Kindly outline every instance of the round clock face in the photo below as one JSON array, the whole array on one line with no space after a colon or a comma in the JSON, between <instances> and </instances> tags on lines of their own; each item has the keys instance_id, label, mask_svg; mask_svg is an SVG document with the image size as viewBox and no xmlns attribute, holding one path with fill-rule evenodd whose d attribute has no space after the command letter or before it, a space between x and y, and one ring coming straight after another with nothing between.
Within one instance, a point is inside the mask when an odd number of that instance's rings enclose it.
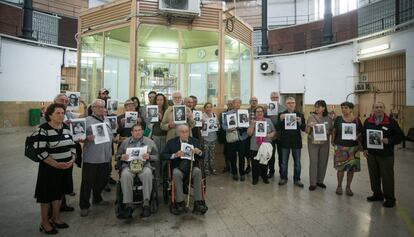
<instances>
[{"instance_id":1,"label":"round clock face","mask_svg":"<svg viewBox=\"0 0 414 237\"><path fill-rule=\"evenodd\" d=\"M197 51L199 57L202 58L203 58L207 55L206 54L205 50L201 49L199 51L198 49L198 53Z\"/></svg>"}]
</instances>

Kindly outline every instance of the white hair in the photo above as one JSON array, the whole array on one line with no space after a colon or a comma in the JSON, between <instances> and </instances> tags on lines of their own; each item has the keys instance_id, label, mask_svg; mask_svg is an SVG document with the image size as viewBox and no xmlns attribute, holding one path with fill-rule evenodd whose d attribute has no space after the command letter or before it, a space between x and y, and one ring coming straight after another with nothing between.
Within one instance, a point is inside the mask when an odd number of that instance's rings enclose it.
<instances>
[{"instance_id":1,"label":"white hair","mask_svg":"<svg viewBox=\"0 0 414 237\"><path fill-rule=\"evenodd\" d=\"M63 96L67 98L68 99L67 95L65 93L62 93L58 94L54 99L55 104L56 102L59 98Z\"/></svg>"},{"instance_id":2,"label":"white hair","mask_svg":"<svg viewBox=\"0 0 414 237\"><path fill-rule=\"evenodd\" d=\"M91 105L93 107L98 106L96 105L100 105L104 106L105 105L105 101L101 99L95 99Z\"/></svg>"},{"instance_id":3,"label":"white hair","mask_svg":"<svg viewBox=\"0 0 414 237\"><path fill-rule=\"evenodd\" d=\"M188 124L182 124L177 126L176 130L177 136L178 134L181 130L185 128L189 130L191 129L189 128Z\"/></svg>"}]
</instances>

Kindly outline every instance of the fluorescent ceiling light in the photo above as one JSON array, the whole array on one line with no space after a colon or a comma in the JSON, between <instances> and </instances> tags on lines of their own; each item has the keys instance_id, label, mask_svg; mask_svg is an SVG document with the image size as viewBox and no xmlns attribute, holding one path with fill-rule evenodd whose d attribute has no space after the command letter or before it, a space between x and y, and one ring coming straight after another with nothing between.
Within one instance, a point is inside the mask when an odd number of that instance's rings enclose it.
<instances>
[{"instance_id":1,"label":"fluorescent ceiling light","mask_svg":"<svg viewBox=\"0 0 414 237\"><path fill-rule=\"evenodd\" d=\"M81 57L87 57L98 58L102 56L98 53L87 52L83 52L81 55L83 56Z\"/></svg>"},{"instance_id":2,"label":"fluorescent ceiling light","mask_svg":"<svg viewBox=\"0 0 414 237\"><path fill-rule=\"evenodd\" d=\"M80 80L86 82L87 80L85 78L81 78Z\"/></svg>"},{"instance_id":3,"label":"fluorescent ceiling light","mask_svg":"<svg viewBox=\"0 0 414 237\"><path fill-rule=\"evenodd\" d=\"M383 44L371 47L365 49L361 49L360 54L368 54L384 50L389 49L390 46L389 43L385 43L387 44Z\"/></svg>"},{"instance_id":4,"label":"fluorescent ceiling light","mask_svg":"<svg viewBox=\"0 0 414 237\"><path fill-rule=\"evenodd\" d=\"M148 45L151 49L152 47L157 48L166 48L175 49L177 50L178 48L178 44L173 42L163 42L151 41L153 42L149 42Z\"/></svg>"}]
</instances>

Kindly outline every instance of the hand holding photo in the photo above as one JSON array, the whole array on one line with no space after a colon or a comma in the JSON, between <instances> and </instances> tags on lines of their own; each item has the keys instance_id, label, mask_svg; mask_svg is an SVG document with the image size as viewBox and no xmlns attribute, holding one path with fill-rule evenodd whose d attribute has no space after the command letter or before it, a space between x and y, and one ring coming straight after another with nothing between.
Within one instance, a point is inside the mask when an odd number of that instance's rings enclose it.
<instances>
[{"instance_id":1,"label":"hand holding photo","mask_svg":"<svg viewBox=\"0 0 414 237\"><path fill-rule=\"evenodd\" d=\"M267 111L267 115L272 116L278 115L278 106L277 102L272 102L274 101L270 102L269 102Z\"/></svg>"},{"instance_id":2,"label":"hand holding photo","mask_svg":"<svg viewBox=\"0 0 414 237\"><path fill-rule=\"evenodd\" d=\"M342 140L356 140L356 124L354 123L342 123Z\"/></svg>"},{"instance_id":3,"label":"hand holding photo","mask_svg":"<svg viewBox=\"0 0 414 237\"><path fill-rule=\"evenodd\" d=\"M99 123L97 124L92 124L91 126L93 135L95 136L94 142L96 143L94 144L99 144L103 143L110 142L110 139L106 123Z\"/></svg>"},{"instance_id":4,"label":"hand holding photo","mask_svg":"<svg viewBox=\"0 0 414 237\"><path fill-rule=\"evenodd\" d=\"M327 141L327 137L326 126L325 124L315 124L315 126L313 128L313 137L315 141Z\"/></svg>"},{"instance_id":5,"label":"hand holding photo","mask_svg":"<svg viewBox=\"0 0 414 237\"><path fill-rule=\"evenodd\" d=\"M200 111L194 110L193 112L193 116L195 123L195 127L202 127L202 112Z\"/></svg>"},{"instance_id":6,"label":"hand holding photo","mask_svg":"<svg viewBox=\"0 0 414 237\"><path fill-rule=\"evenodd\" d=\"M237 128L237 114L235 113L231 114L227 114L226 117L226 118L228 129Z\"/></svg>"},{"instance_id":7,"label":"hand holding photo","mask_svg":"<svg viewBox=\"0 0 414 237\"><path fill-rule=\"evenodd\" d=\"M105 116L104 121L108 124L112 131L112 133L116 133L117 127L117 116Z\"/></svg>"},{"instance_id":8,"label":"hand holding photo","mask_svg":"<svg viewBox=\"0 0 414 237\"><path fill-rule=\"evenodd\" d=\"M266 137L267 135L267 121L256 121L255 128L255 136L258 137Z\"/></svg>"},{"instance_id":9,"label":"hand holding photo","mask_svg":"<svg viewBox=\"0 0 414 237\"><path fill-rule=\"evenodd\" d=\"M383 138L383 132L384 131L380 130L367 129L367 148L370 149L384 149Z\"/></svg>"},{"instance_id":10,"label":"hand holding photo","mask_svg":"<svg viewBox=\"0 0 414 237\"><path fill-rule=\"evenodd\" d=\"M181 143L181 151L185 154L180 158L183 159L192 160L193 158L193 152L194 146L190 144L186 143Z\"/></svg>"},{"instance_id":11,"label":"hand holding photo","mask_svg":"<svg viewBox=\"0 0 414 237\"><path fill-rule=\"evenodd\" d=\"M144 146L142 147L130 147L126 149L126 154L128 155L128 159L127 161L137 160L146 161L143 159L143 155L147 153L148 146Z\"/></svg>"},{"instance_id":12,"label":"hand holding photo","mask_svg":"<svg viewBox=\"0 0 414 237\"><path fill-rule=\"evenodd\" d=\"M185 105L174 105L173 108L173 119L175 124L185 124L186 122L186 109Z\"/></svg>"},{"instance_id":13,"label":"hand holding photo","mask_svg":"<svg viewBox=\"0 0 414 237\"><path fill-rule=\"evenodd\" d=\"M125 128L129 128L133 127L136 123L138 118L138 112L129 112L129 111L125 113Z\"/></svg>"},{"instance_id":14,"label":"hand holding photo","mask_svg":"<svg viewBox=\"0 0 414 237\"><path fill-rule=\"evenodd\" d=\"M296 130L297 128L297 117L295 113L287 113L285 114L284 115L284 119L285 129L288 130Z\"/></svg>"},{"instance_id":15,"label":"hand holding photo","mask_svg":"<svg viewBox=\"0 0 414 237\"><path fill-rule=\"evenodd\" d=\"M85 118L81 118L83 119L72 119L71 122L70 126L72 137L74 141L82 140L86 139L86 122Z\"/></svg>"},{"instance_id":16,"label":"hand holding photo","mask_svg":"<svg viewBox=\"0 0 414 237\"><path fill-rule=\"evenodd\" d=\"M66 94L69 100L69 103L67 107L67 110L71 111L75 110L79 110L80 102L80 92L73 92L67 91Z\"/></svg>"},{"instance_id":17,"label":"hand holding photo","mask_svg":"<svg viewBox=\"0 0 414 237\"><path fill-rule=\"evenodd\" d=\"M147 108L147 117L150 118L150 122L157 122L159 121L158 114L158 106L156 105L148 105Z\"/></svg>"},{"instance_id":18,"label":"hand holding photo","mask_svg":"<svg viewBox=\"0 0 414 237\"><path fill-rule=\"evenodd\" d=\"M238 117L238 127L247 127L245 128L249 127L249 115L248 110L240 109L237 111Z\"/></svg>"}]
</instances>

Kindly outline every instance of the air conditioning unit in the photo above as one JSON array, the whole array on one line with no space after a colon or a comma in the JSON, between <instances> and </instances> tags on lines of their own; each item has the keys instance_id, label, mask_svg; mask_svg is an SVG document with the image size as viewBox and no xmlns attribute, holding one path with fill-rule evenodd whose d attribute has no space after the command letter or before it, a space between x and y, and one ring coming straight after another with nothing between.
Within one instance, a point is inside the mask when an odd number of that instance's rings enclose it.
<instances>
[{"instance_id":1,"label":"air conditioning unit","mask_svg":"<svg viewBox=\"0 0 414 237\"><path fill-rule=\"evenodd\" d=\"M179 16L186 15L200 15L201 13L200 0L159 0L159 10L164 13L166 14L179 15Z\"/></svg>"},{"instance_id":2,"label":"air conditioning unit","mask_svg":"<svg viewBox=\"0 0 414 237\"><path fill-rule=\"evenodd\" d=\"M355 88L355 92L365 92L370 91L370 84L366 82L363 82L356 84Z\"/></svg>"},{"instance_id":3,"label":"air conditioning unit","mask_svg":"<svg viewBox=\"0 0 414 237\"><path fill-rule=\"evenodd\" d=\"M273 61L271 60L264 60L260 62L260 72L263 74L273 74L275 71L275 65Z\"/></svg>"}]
</instances>

